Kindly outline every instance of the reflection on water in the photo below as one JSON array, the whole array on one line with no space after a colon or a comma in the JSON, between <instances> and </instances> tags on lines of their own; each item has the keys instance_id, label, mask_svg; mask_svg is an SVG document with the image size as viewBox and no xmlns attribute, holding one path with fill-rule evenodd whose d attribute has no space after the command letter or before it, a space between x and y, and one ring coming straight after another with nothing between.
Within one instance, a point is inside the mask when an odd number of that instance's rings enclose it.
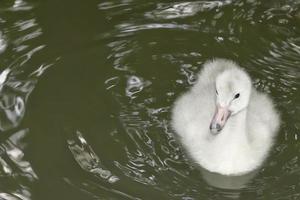
<instances>
[{"instance_id":1,"label":"reflection on water","mask_svg":"<svg viewBox=\"0 0 300 200\"><path fill-rule=\"evenodd\" d=\"M0 194L0 199L18 199L27 200L32 199L33 187L39 179L35 171L26 154L28 143L27 139L30 134L30 128L25 126L21 126L26 112L26 106L30 95L34 89L39 78L48 67L52 65L46 62L39 63L31 62L36 54L41 52L46 46L36 41L42 32L31 12L33 5L23 0L16 0L14 1L6 2L0 9L1 16L0 21L1 32L0 33L0 133L1 137L0 146L0 179L1 183ZM17 15L11 19L10 15Z\"/></svg>"},{"instance_id":2,"label":"reflection on water","mask_svg":"<svg viewBox=\"0 0 300 200\"><path fill-rule=\"evenodd\" d=\"M4 3L0 10L0 147L0 199L35 199L36 196L46 198L52 195L57 199L149 199L243 199L298 199L300 171L299 121L300 107L299 103L300 57L300 5L299 1L276 0L272 1L253 0L241 1L186 1L176 2L124 0L86 1L49 1L10 0ZM176 97L193 84L202 62L213 57L225 57L235 60L251 74L255 87L271 95L282 114L282 129L275 146L264 166L257 171L242 177L226 177L211 173L193 165L174 136L169 124L170 109ZM32 145L40 148L34 153L27 149ZM76 131L60 133L67 126ZM52 67L59 61L60 67Z\"/></svg>"},{"instance_id":3,"label":"reflection on water","mask_svg":"<svg viewBox=\"0 0 300 200\"><path fill-rule=\"evenodd\" d=\"M18 126L23 118L25 111L25 102L28 96L34 87L34 83L30 81L24 82L17 80L11 77L9 79L10 69L8 68L3 71L0 75L0 89L1 87L0 94L1 99L0 102L0 106L1 110L0 111L1 115L0 126L1 131L5 131Z\"/></svg>"},{"instance_id":4,"label":"reflection on water","mask_svg":"<svg viewBox=\"0 0 300 200\"><path fill-rule=\"evenodd\" d=\"M136 76L132 76L128 78L127 83L126 92L126 96L133 98L135 98L134 95L135 94L140 92L144 89L143 88L148 86L152 83L149 81L144 81L140 78Z\"/></svg>"},{"instance_id":5,"label":"reflection on water","mask_svg":"<svg viewBox=\"0 0 300 200\"><path fill-rule=\"evenodd\" d=\"M201 173L205 181L216 190L221 192L222 196L231 199L241 199L242 197L242 193L248 189L247 187L251 181L255 176L257 172L257 171L244 175L240 176L226 176L214 173L212 173L204 169L201 169Z\"/></svg>"},{"instance_id":6,"label":"reflection on water","mask_svg":"<svg viewBox=\"0 0 300 200\"><path fill-rule=\"evenodd\" d=\"M256 170L247 174L239 176L227 176L215 173L210 172L202 168L201 169L201 173L206 182L210 185L217 188L232 190L236 190L245 188L247 185L252 179L257 174L258 170Z\"/></svg>"},{"instance_id":7,"label":"reflection on water","mask_svg":"<svg viewBox=\"0 0 300 200\"><path fill-rule=\"evenodd\" d=\"M24 56L17 59L17 61L10 65L8 68L4 69L0 75L0 114L1 118L0 123L0 130L5 131L16 127L20 124L25 113L25 105L28 98L30 94L33 90L37 81L37 78L43 74L48 67L52 66L52 64L43 64L30 74L28 76L26 79L18 77L22 76L22 72L20 69L32 56L36 52L42 48L39 47L29 52Z\"/></svg>"},{"instance_id":8,"label":"reflection on water","mask_svg":"<svg viewBox=\"0 0 300 200\"><path fill-rule=\"evenodd\" d=\"M191 2L175 3L167 4L161 3L163 4L158 4L156 9L154 11L146 13L146 17L166 19L181 18L192 16L198 13L198 12L209 11L231 3L231 0L227 0L225 1L199 1Z\"/></svg>"},{"instance_id":9,"label":"reflection on water","mask_svg":"<svg viewBox=\"0 0 300 200\"><path fill-rule=\"evenodd\" d=\"M110 183L113 183L119 180L119 178L111 173L109 170L103 169L102 165L98 157L93 150L88 144L81 133L77 130L75 137L74 135L72 139L71 138L67 140L68 144L68 146L75 159L82 169L100 178L105 179Z\"/></svg>"},{"instance_id":10,"label":"reflection on water","mask_svg":"<svg viewBox=\"0 0 300 200\"><path fill-rule=\"evenodd\" d=\"M38 178L32 167L29 162L25 160L23 150L26 146L23 141L24 137L28 134L28 129L24 129L15 133L8 139L0 145L0 155L1 153L0 161L2 168L0 172L0 177L2 184L2 190L0 193L0 198L5 199L31 199L31 190L32 182L37 180ZM3 192L8 191L10 192Z\"/></svg>"},{"instance_id":11,"label":"reflection on water","mask_svg":"<svg viewBox=\"0 0 300 200\"><path fill-rule=\"evenodd\" d=\"M33 8L32 5L31 5L25 1L21 0L15 0L12 6L13 7L8 8L8 10L13 11L22 11L31 10Z\"/></svg>"},{"instance_id":12,"label":"reflection on water","mask_svg":"<svg viewBox=\"0 0 300 200\"><path fill-rule=\"evenodd\" d=\"M116 70L121 71L121 75L106 80L106 86L121 106L121 111L118 115L123 127L121 133L127 135L118 140L128 141L125 147L128 161L122 164L116 161L116 165L129 177L137 182L161 188L174 198L185 198L189 199L206 198L242 198L254 199L266 192L274 192L287 175L287 169L293 169L292 175L299 177L297 155L299 150L294 151L291 143L296 143L299 127L283 123L284 130L279 139L285 149L275 148L265 167L257 171L242 177L226 177L200 170L201 174L196 172L198 168L189 167L182 152L172 137L172 133L166 120L175 96L195 82L195 75L199 70L199 66L208 58L219 56L235 59L250 72L254 79L257 88L273 95L278 108L283 110L284 119L288 118L292 124L297 124L298 111L299 107L296 103L298 96L299 70L297 66L300 60L298 55L299 37L299 23L295 13L299 12L299 3L292 2L270 3L259 1L209 1L195 1L197 2L158 3L133 15L123 12L118 12L118 7L135 9L135 5L129 6L133 2L100 4L99 9L108 10L114 10L113 14L106 13L114 23L114 32L110 32L115 40L107 45L111 48L109 59ZM289 187L296 187L297 183L289 182ZM292 192L291 196L296 196L298 192ZM203 181L214 187L209 188ZM121 19L113 21L119 15ZM123 96L133 97L135 98L127 99ZM277 192L269 198L276 197ZM266 186L274 181L271 187ZM286 155L285 162L281 161ZM125 95L121 90L125 88ZM281 168L279 175L277 169ZM150 84L145 84L148 79ZM293 116L287 115L294 112ZM177 186L181 184L186 187ZM176 75L172 74L176 70Z\"/></svg>"},{"instance_id":13,"label":"reflection on water","mask_svg":"<svg viewBox=\"0 0 300 200\"><path fill-rule=\"evenodd\" d=\"M1 31L0 34L0 54L5 51L5 50L7 46L7 44L5 39Z\"/></svg>"}]
</instances>

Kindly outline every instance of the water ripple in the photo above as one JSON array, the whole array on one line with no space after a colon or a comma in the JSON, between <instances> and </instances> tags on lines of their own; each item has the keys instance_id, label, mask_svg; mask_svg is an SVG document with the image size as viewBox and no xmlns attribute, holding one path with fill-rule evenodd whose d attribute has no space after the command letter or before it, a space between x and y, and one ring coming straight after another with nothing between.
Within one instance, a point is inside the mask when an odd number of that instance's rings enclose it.
<instances>
[{"instance_id":1,"label":"water ripple","mask_svg":"<svg viewBox=\"0 0 300 200\"><path fill-rule=\"evenodd\" d=\"M0 199L17 199L28 200L32 199L34 195L33 189L38 181L39 183L39 177L31 163L30 157L27 153L27 148L30 129L31 128L21 125L24 119L29 98L38 81L48 68L53 65L56 61L43 59L43 61L34 61L37 55L42 55L46 45L41 43L39 39L43 33L32 11L34 5L23 0L16 0L4 3L0 9L1 16L0 23L1 28L0 39L0 120L0 131L1 135L0 152L1 156L0 161L0 174L1 184Z\"/></svg>"},{"instance_id":2,"label":"water ripple","mask_svg":"<svg viewBox=\"0 0 300 200\"><path fill-rule=\"evenodd\" d=\"M156 24L152 23L154 24L144 24L140 25L124 24L118 25L118 27L117 27L120 31L122 33L126 33L135 32L143 30L163 29L174 29L191 30L195 30L193 31L199 30L194 27L190 25L183 24L165 23Z\"/></svg>"},{"instance_id":3,"label":"water ripple","mask_svg":"<svg viewBox=\"0 0 300 200\"><path fill-rule=\"evenodd\" d=\"M0 164L2 168L0 171L0 177L2 184L8 189L9 187L9 192L0 192L0 198L7 199L23 199L27 200L31 199L31 191L32 183L38 180L38 177L34 171L31 165L25 158L24 150L26 146L23 141L28 133L28 129L23 129L11 135L6 141L1 143L0 150L1 157L0 160Z\"/></svg>"},{"instance_id":4,"label":"water ripple","mask_svg":"<svg viewBox=\"0 0 300 200\"><path fill-rule=\"evenodd\" d=\"M225 1L199 1L191 2L171 3L167 4L163 3L159 3L154 11L146 13L145 16L151 18L162 19L166 19L183 18L192 16L200 12L208 11L231 3L231 0L227 0Z\"/></svg>"},{"instance_id":5,"label":"water ripple","mask_svg":"<svg viewBox=\"0 0 300 200\"><path fill-rule=\"evenodd\" d=\"M0 34L0 54L4 52L7 46L7 41L3 33L1 31Z\"/></svg>"},{"instance_id":6,"label":"water ripple","mask_svg":"<svg viewBox=\"0 0 300 200\"><path fill-rule=\"evenodd\" d=\"M74 134L72 138L67 138L68 147L73 155L73 156L82 169L94 175L99 178L107 180L110 183L114 183L118 181L119 179L118 177L114 175L108 170L103 167L98 156L95 153L91 147L87 142L83 136L81 132L77 131L75 135Z\"/></svg>"},{"instance_id":7,"label":"water ripple","mask_svg":"<svg viewBox=\"0 0 300 200\"><path fill-rule=\"evenodd\" d=\"M277 1L241 0L178 2L147 2L139 3L133 0L123 0L109 1L105 0L93 5L97 13L86 13L80 16L80 21L87 16L93 21L104 18L105 25L99 24L101 30L97 48L101 49L105 65L112 67L108 75L100 71L106 78L104 82L104 91L109 97L115 110L113 114L109 113L109 123L115 123L114 130L103 135L118 144L113 147L104 147L108 151L102 151L90 141L87 132L74 131L69 134L64 142L68 154L74 159L74 163L84 175L71 178L64 175L58 178L93 199L144 199L146 194L158 199L251 199L268 197L272 199L299 198L299 131L300 125L298 117L300 113L299 96L300 63L299 14L299 1ZM274 101L282 113L283 124L281 133L268 161L257 173L235 180L209 173L192 163L177 141L169 122L172 103L178 95L193 84L203 62L213 57L235 58L253 77L255 86L274 97ZM43 53L49 46L40 42L44 32L33 12L28 13L35 5L24 0L15 0L0 8L0 26L6 27L0 33L0 124L1 134L8 134L7 138L3 139L0 146L0 177L5 187L0 193L0 198L13 199L32 199L34 183L39 183L39 178L26 156L26 142L22 142L29 129L20 126L25 114L29 97L41 78L58 60L45 60ZM116 148L114 154L120 152L116 160L111 160L112 148ZM96 119L100 126L105 126L107 121ZM91 119L86 119L87 127L95 122ZM91 112L99 114L102 110L93 109ZM111 108L103 104L104 110ZM66 74L74 77L69 70ZM44 62L35 60L36 56ZM59 116L65 113L59 110Z\"/></svg>"},{"instance_id":8,"label":"water ripple","mask_svg":"<svg viewBox=\"0 0 300 200\"><path fill-rule=\"evenodd\" d=\"M33 6L34 5L30 4L27 2L23 0L15 0L12 6L11 7L4 9L6 10L15 12L22 11L27 11L32 10Z\"/></svg>"},{"instance_id":9,"label":"water ripple","mask_svg":"<svg viewBox=\"0 0 300 200\"><path fill-rule=\"evenodd\" d=\"M126 176L135 182L168 192L168 197L178 199L197 199L204 198L221 199L225 198L234 199L241 199L252 196L262 199L265 193L273 193L283 180L292 175L299 178L298 152L294 144L299 138L299 128L297 116L300 112L298 103L299 89L299 56L300 48L297 21L298 5L287 4L280 4L251 0L248 1L210 1L159 3L152 5L145 5L141 11L132 12L137 8L130 3L112 3L101 9L119 14L120 20L116 20L110 33L108 45L110 49L109 60L117 72L104 83L114 99L119 103L120 110L116 115L121 125L114 136L122 145L127 157L120 161L115 161L114 165ZM192 165L175 138L169 123L170 106L176 96L184 89L194 84L196 75L204 61L212 56L234 58L253 76L255 87L273 96L277 107L283 111L283 120L289 119L289 122L283 122L283 132L267 165L255 173L235 181L222 177L210 174ZM288 182L286 195L297 196L291 189L300 185L293 182ZM122 12L117 10L123 8L130 8L131 12ZM141 64L146 65L144 71L139 68ZM113 19L117 15L110 15L107 11L107 15ZM151 80L150 84L144 83ZM277 193L271 197L276 197Z\"/></svg>"},{"instance_id":10,"label":"water ripple","mask_svg":"<svg viewBox=\"0 0 300 200\"><path fill-rule=\"evenodd\" d=\"M131 97L129 98L133 98L137 97L135 95L140 92L146 87L147 87L152 84L151 83L150 81L144 81L143 79L136 76L130 76L127 81L126 92L126 96Z\"/></svg>"}]
</instances>

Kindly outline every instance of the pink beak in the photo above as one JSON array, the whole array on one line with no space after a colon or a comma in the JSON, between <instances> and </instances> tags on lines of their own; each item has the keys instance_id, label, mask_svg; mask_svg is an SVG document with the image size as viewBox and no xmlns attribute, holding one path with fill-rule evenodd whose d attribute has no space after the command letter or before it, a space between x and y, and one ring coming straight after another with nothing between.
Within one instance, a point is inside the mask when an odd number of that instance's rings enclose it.
<instances>
[{"instance_id":1,"label":"pink beak","mask_svg":"<svg viewBox=\"0 0 300 200\"><path fill-rule=\"evenodd\" d=\"M210 129L213 134L217 134L218 133L222 130L225 125L227 120L230 116L231 113L227 107L225 107L217 106L216 111L214 115L210 125Z\"/></svg>"}]
</instances>

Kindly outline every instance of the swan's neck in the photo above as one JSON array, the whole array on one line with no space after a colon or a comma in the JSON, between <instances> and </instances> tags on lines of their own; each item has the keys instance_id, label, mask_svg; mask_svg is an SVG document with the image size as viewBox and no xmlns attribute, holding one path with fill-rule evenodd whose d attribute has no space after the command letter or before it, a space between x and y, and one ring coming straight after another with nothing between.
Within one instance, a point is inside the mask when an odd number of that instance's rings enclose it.
<instances>
[{"instance_id":1,"label":"swan's neck","mask_svg":"<svg viewBox=\"0 0 300 200\"><path fill-rule=\"evenodd\" d=\"M231 130L231 132L243 131L246 132L246 123L247 113L247 109L245 109L236 114L232 116L231 117L228 121L229 124L228 124Z\"/></svg>"},{"instance_id":2,"label":"swan's neck","mask_svg":"<svg viewBox=\"0 0 300 200\"><path fill-rule=\"evenodd\" d=\"M247 117L247 109L245 109L232 116L228 119L227 123L224 128L220 134L220 136L226 138L226 140L230 140L232 142L236 142L237 139L241 144L243 142L248 143L248 137L246 125Z\"/></svg>"}]
</instances>

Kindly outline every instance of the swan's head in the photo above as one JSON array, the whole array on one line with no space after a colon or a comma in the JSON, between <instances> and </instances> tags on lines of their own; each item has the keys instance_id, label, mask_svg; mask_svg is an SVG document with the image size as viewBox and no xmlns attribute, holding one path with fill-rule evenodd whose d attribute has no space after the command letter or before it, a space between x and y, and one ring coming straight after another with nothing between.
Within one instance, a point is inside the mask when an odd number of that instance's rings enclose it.
<instances>
[{"instance_id":1,"label":"swan's head","mask_svg":"<svg viewBox=\"0 0 300 200\"><path fill-rule=\"evenodd\" d=\"M210 129L212 133L217 134L222 130L226 123L229 117L236 114L245 109L248 105L250 97L252 84L251 85L251 80L249 76L246 72L241 69L233 67L234 68L227 69L216 77L215 86L216 92L215 90L216 102L216 110L213 118L210 125Z\"/></svg>"}]
</instances>

